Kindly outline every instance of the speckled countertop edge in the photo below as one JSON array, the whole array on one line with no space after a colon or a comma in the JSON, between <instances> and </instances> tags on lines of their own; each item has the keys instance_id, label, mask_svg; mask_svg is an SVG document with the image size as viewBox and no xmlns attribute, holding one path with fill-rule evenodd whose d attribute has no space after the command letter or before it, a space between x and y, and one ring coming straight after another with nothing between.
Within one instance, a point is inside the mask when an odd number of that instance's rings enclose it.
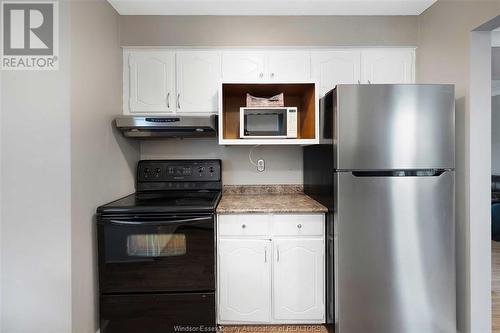
<instances>
[{"instance_id":1,"label":"speckled countertop edge","mask_svg":"<svg viewBox=\"0 0 500 333\"><path fill-rule=\"evenodd\" d=\"M322 205L310 197L304 194L302 185L253 185L249 186L225 186L222 198L217 208L217 213L222 214L255 213L322 213L327 212L327 208Z\"/></svg>"},{"instance_id":2,"label":"speckled countertop edge","mask_svg":"<svg viewBox=\"0 0 500 333\"><path fill-rule=\"evenodd\" d=\"M303 184L285 184L283 185L225 185L223 189L223 194L247 195L248 194L303 194Z\"/></svg>"}]
</instances>

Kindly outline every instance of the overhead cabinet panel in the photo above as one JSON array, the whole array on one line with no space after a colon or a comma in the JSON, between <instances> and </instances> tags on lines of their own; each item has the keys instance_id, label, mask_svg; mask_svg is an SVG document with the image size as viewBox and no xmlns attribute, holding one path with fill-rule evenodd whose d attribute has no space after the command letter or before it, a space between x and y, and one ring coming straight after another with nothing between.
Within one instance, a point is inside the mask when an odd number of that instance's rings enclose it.
<instances>
[{"instance_id":1,"label":"overhead cabinet panel","mask_svg":"<svg viewBox=\"0 0 500 333\"><path fill-rule=\"evenodd\" d=\"M284 51L282 52L270 52L267 57L268 63L268 69L267 74L271 80L279 82L296 81L303 81L310 80L311 76L311 68L310 51Z\"/></svg>"},{"instance_id":2,"label":"overhead cabinet panel","mask_svg":"<svg viewBox=\"0 0 500 333\"><path fill-rule=\"evenodd\" d=\"M322 96L333 88L338 84L355 84L360 82L361 78L361 51L355 50L329 50L327 51L314 51L311 56L312 60L312 76L319 84L320 96Z\"/></svg>"},{"instance_id":3,"label":"overhead cabinet panel","mask_svg":"<svg viewBox=\"0 0 500 333\"><path fill-rule=\"evenodd\" d=\"M224 52L223 59L223 79L226 81L239 82L275 82L306 81L311 79L311 60L309 51L295 50L293 51L264 51L260 52L242 51L230 51Z\"/></svg>"},{"instance_id":4,"label":"overhead cabinet panel","mask_svg":"<svg viewBox=\"0 0 500 333\"><path fill-rule=\"evenodd\" d=\"M255 81L264 79L264 67L265 57L262 52L224 52L222 59L222 75L224 80L229 81Z\"/></svg>"},{"instance_id":5,"label":"overhead cabinet panel","mask_svg":"<svg viewBox=\"0 0 500 333\"><path fill-rule=\"evenodd\" d=\"M173 53L168 51L138 51L125 53L125 64L128 64L128 74L124 79L124 83L129 85L124 87L124 92L128 92L128 108L130 113L155 112L172 112L174 108L172 103L174 90L174 78Z\"/></svg>"},{"instance_id":6,"label":"overhead cabinet panel","mask_svg":"<svg viewBox=\"0 0 500 333\"><path fill-rule=\"evenodd\" d=\"M362 83L383 84L414 83L414 50L410 49L398 49L394 50L390 49L376 49L372 50L367 50L362 52Z\"/></svg>"},{"instance_id":7,"label":"overhead cabinet panel","mask_svg":"<svg viewBox=\"0 0 500 333\"><path fill-rule=\"evenodd\" d=\"M218 86L221 76L221 58L220 53L209 51L186 51L186 52L176 52L176 85L177 89L176 104L177 113L197 113L216 112L218 103Z\"/></svg>"}]
</instances>

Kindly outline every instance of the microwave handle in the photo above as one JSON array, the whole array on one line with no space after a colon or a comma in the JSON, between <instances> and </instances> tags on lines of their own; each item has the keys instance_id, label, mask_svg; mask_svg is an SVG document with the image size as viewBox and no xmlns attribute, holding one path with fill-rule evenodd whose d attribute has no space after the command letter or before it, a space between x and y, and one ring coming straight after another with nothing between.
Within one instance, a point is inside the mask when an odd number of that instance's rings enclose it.
<instances>
[{"instance_id":1,"label":"microwave handle","mask_svg":"<svg viewBox=\"0 0 500 333\"><path fill-rule=\"evenodd\" d=\"M208 222L214 221L212 216L208 216L206 217L190 218L186 219L168 220L156 221L148 222L142 221L120 220L109 220L109 223L116 225L135 226L161 226L181 224L189 223Z\"/></svg>"}]
</instances>

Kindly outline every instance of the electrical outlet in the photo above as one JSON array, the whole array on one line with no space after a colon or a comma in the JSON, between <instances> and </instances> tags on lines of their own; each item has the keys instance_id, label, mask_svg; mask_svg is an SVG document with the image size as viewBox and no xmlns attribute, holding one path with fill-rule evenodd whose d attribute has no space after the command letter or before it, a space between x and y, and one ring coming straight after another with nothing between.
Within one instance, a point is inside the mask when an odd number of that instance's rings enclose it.
<instances>
[{"instance_id":1,"label":"electrical outlet","mask_svg":"<svg viewBox=\"0 0 500 333\"><path fill-rule=\"evenodd\" d=\"M257 169L259 172L263 172L265 169L265 163L264 159L259 159L257 162Z\"/></svg>"}]
</instances>

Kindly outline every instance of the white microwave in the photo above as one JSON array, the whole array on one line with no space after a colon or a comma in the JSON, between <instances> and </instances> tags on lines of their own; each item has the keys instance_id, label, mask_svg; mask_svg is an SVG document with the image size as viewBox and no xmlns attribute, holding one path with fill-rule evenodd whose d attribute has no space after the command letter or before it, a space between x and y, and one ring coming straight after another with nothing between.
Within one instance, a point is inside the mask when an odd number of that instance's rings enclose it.
<instances>
[{"instance_id":1,"label":"white microwave","mask_svg":"<svg viewBox=\"0 0 500 333\"><path fill-rule=\"evenodd\" d=\"M298 111L296 107L240 107L240 138L297 138Z\"/></svg>"}]
</instances>

